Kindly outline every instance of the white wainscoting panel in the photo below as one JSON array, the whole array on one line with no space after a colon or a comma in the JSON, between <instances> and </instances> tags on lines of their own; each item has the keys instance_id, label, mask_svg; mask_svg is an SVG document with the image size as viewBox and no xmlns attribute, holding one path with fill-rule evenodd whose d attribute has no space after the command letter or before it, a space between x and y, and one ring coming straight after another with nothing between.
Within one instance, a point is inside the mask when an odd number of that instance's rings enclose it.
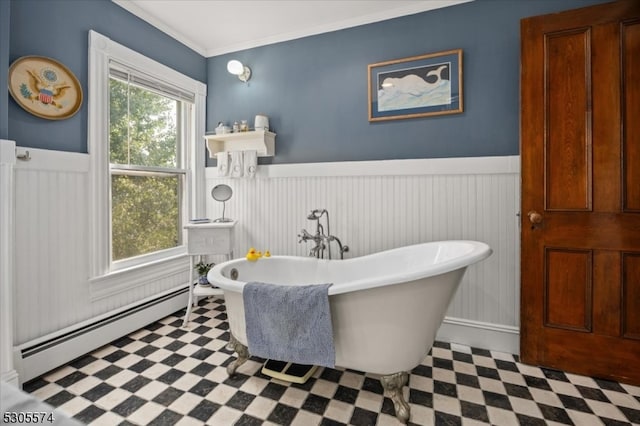
<instances>
[{"instance_id":1,"label":"white wainscoting panel","mask_svg":"<svg viewBox=\"0 0 640 426\"><path fill-rule=\"evenodd\" d=\"M30 149L31 161L17 164L15 173L16 191L16 236L15 240L16 256L16 338L19 343L65 327L86 317L91 307L85 303L88 299L87 270L87 253L89 249L86 236L88 228L87 205L87 166L86 155Z\"/></svg>"},{"instance_id":2,"label":"white wainscoting panel","mask_svg":"<svg viewBox=\"0 0 640 426\"><path fill-rule=\"evenodd\" d=\"M447 333L449 329L472 324L485 330L487 325L506 332L510 337L481 347L518 353L519 293L519 157L479 157L477 158L406 160L275 165L261 165L255 179L219 177L215 167L207 168L207 190L220 183L231 185L234 195L226 204L226 216L238 220L235 230L235 257L242 257L250 247L276 254L307 256L310 245L298 242L297 234L304 228L314 234L313 223L305 218L313 208L326 208L330 214L331 233L351 248L345 256L356 257L396 247L428 241L456 239L470 239L487 242L494 251L490 258L469 268L447 314L451 327L441 331L442 338L465 336L460 333ZM207 207L208 217L215 218L222 214L222 205L209 197Z\"/></svg>"},{"instance_id":3,"label":"white wainscoting panel","mask_svg":"<svg viewBox=\"0 0 640 426\"><path fill-rule=\"evenodd\" d=\"M312 223L305 218L313 208L326 208L330 211L331 232L351 248L346 256L359 256L398 246L441 239L474 239L487 242L495 252L489 259L469 269L448 313L449 332L442 339L467 339L459 331L471 327L500 330L517 337L519 310L519 236L517 214L519 203L519 157L487 157L467 159L392 160L386 161L275 165L261 166L255 180L218 178L216 168L207 168L206 204L208 217L221 216L223 206L211 199L209 192L216 183L228 183L235 193L227 204L226 215L239 221L235 231L235 257L243 256L250 246L277 254L307 255L310 247L299 243L297 235L303 227L312 232ZM124 308L184 286L188 278L188 261L185 255L184 272L147 280L127 274L89 282L89 264L92 251L89 241L89 155L29 148L31 160L17 163L15 167L14 345L24 350L74 330ZM517 343L507 347L489 342L481 347L517 352ZM51 358L61 362L64 358L52 353ZM29 379L35 372L20 372Z\"/></svg>"},{"instance_id":4,"label":"white wainscoting panel","mask_svg":"<svg viewBox=\"0 0 640 426\"><path fill-rule=\"evenodd\" d=\"M14 271L14 238L15 202L14 170L16 162L16 146L15 141L0 139L0 380L14 385L18 385L18 373L14 367L13 358L14 314L14 290L15 286Z\"/></svg>"},{"instance_id":5,"label":"white wainscoting panel","mask_svg":"<svg viewBox=\"0 0 640 426\"><path fill-rule=\"evenodd\" d=\"M146 280L132 274L122 273L97 283L89 282L89 264L93 251L89 241L89 228L92 222L89 216L89 155L29 148L31 160L17 163L15 169L15 325L15 346L27 347L58 336L102 316L180 286L186 286L188 279L188 258L174 260L173 263L181 261L184 265L180 273L167 274L161 278L152 275Z\"/></svg>"}]
</instances>

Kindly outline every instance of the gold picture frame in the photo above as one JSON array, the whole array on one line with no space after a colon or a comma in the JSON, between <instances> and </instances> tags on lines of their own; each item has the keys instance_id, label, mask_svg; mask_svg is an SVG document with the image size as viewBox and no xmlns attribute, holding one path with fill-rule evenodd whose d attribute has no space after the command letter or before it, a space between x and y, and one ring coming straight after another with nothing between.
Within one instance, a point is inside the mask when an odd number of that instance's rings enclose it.
<instances>
[{"instance_id":1,"label":"gold picture frame","mask_svg":"<svg viewBox=\"0 0 640 426\"><path fill-rule=\"evenodd\" d=\"M368 106L370 122L432 116L459 113L463 113L463 76L462 49L450 50L376 63L368 65Z\"/></svg>"},{"instance_id":2,"label":"gold picture frame","mask_svg":"<svg viewBox=\"0 0 640 426\"><path fill-rule=\"evenodd\" d=\"M59 120L71 118L80 108L83 98L82 88L76 76L64 65L53 59L41 56L24 56L13 62L9 69L8 78L9 91L14 100L24 109L30 113L41 118L52 120Z\"/></svg>"}]
</instances>

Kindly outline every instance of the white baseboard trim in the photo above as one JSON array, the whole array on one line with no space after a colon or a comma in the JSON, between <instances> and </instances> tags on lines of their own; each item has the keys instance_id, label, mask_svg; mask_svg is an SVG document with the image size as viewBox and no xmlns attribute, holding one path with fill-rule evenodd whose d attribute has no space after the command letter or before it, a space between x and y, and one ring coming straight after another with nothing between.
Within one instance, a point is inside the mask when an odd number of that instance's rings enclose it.
<instances>
[{"instance_id":1,"label":"white baseboard trim","mask_svg":"<svg viewBox=\"0 0 640 426\"><path fill-rule=\"evenodd\" d=\"M146 326L187 306L188 294L186 286L181 286L172 293L136 306L131 306L126 312L118 312L113 315L102 320L62 335L58 333L46 340L46 336L20 346L16 348L15 364L21 383L26 382L92 351L110 342Z\"/></svg>"},{"instance_id":2,"label":"white baseboard trim","mask_svg":"<svg viewBox=\"0 0 640 426\"><path fill-rule=\"evenodd\" d=\"M437 340L451 343L455 343L478 348L519 355L520 342L519 327L475 321L460 318L446 317L436 336Z\"/></svg>"},{"instance_id":3,"label":"white baseboard trim","mask_svg":"<svg viewBox=\"0 0 640 426\"><path fill-rule=\"evenodd\" d=\"M17 387L19 386L19 378L18 374L16 370L11 370L6 372L2 372L0 379L3 382L8 383Z\"/></svg>"}]
</instances>

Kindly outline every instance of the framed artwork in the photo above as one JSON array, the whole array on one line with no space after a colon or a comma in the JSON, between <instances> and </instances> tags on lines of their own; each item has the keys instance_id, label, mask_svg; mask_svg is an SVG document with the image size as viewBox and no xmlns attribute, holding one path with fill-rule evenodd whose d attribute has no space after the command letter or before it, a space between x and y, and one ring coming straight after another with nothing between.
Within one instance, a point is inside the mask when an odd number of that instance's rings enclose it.
<instances>
[{"instance_id":1,"label":"framed artwork","mask_svg":"<svg viewBox=\"0 0 640 426\"><path fill-rule=\"evenodd\" d=\"M16 60L9 68L8 79L9 90L14 100L25 110L38 117L53 120L60 120L69 118L75 114L81 106L83 97L81 85L75 75L62 64L50 58L38 56L25 56Z\"/></svg>"},{"instance_id":2,"label":"framed artwork","mask_svg":"<svg viewBox=\"0 0 640 426\"><path fill-rule=\"evenodd\" d=\"M463 112L463 84L462 49L451 50L376 63L368 65L368 82L369 122L400 119L459 113Z\"/></svg>"}]
</instances>

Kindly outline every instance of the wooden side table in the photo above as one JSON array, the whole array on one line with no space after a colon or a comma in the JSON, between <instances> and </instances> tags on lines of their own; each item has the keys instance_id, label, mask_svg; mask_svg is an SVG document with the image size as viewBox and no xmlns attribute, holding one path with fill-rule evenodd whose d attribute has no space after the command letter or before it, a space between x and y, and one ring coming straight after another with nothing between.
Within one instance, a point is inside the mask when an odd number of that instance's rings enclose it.
<instances>
[{"instance_id":1,"label":"wooden side table","mask_svg":"<svg viewBox=\"0 0 640 426\"><path fill-rule=\"evenodd\" d=\"M187 326L193 305L197 302L197 298L194 302L194 297L207 296L222 295L223 291L218 288L214 288L210 286L203 286L197 283L194 270L195 270L196 258L205 255L225 254L228 260L233 259L233 231L236 221L230 222L218 222L194 224L188 224L184 227L187 231L187 252L190 258L189 298L186 313L183 322L183 327Z\"/></svg>"}]
</instances>

